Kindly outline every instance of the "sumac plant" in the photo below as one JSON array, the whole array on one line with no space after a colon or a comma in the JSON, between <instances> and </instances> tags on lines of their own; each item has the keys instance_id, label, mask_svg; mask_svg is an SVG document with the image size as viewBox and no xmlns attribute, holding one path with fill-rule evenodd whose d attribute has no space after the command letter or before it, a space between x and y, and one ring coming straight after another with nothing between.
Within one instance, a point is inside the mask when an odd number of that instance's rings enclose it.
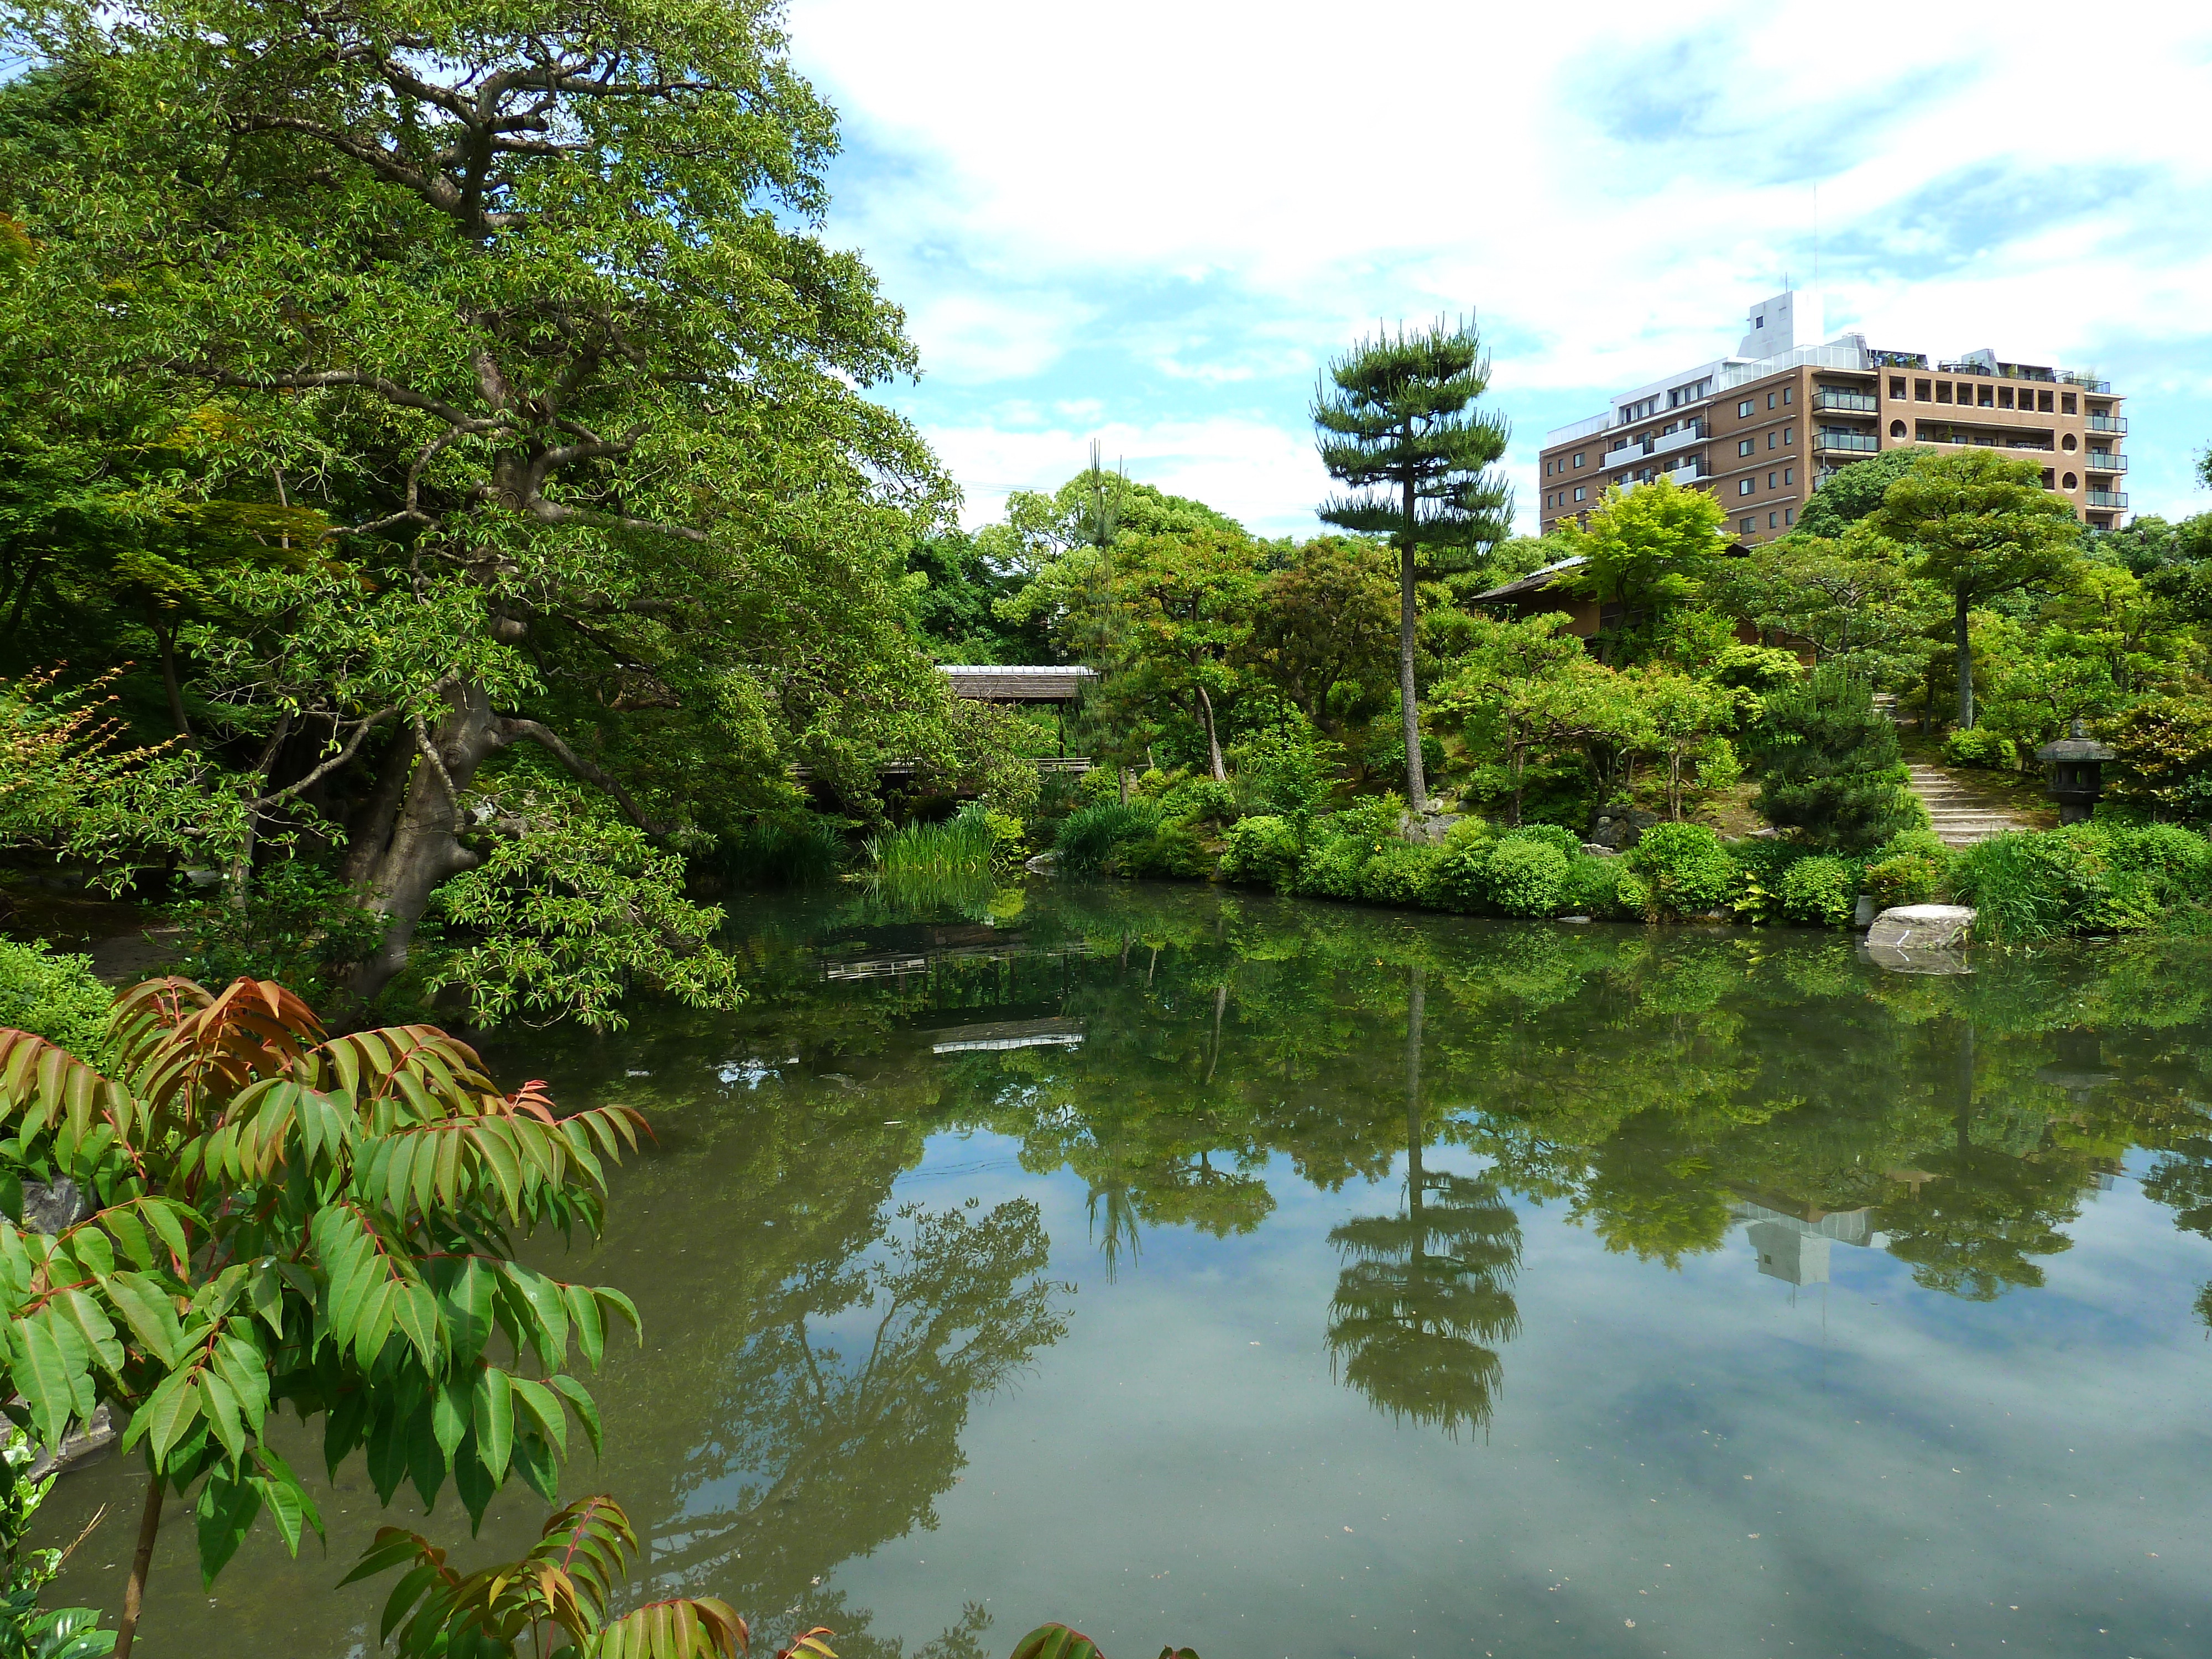
<instances>
[{"instance_id":1,"label":"sumac plant","mask_svg":"<svg viewBox=\"0 0 2212 1659\"><path fill-rule=\"evenodd\" d=\"M7 1368L32 1432L52 1446L105 1405L131 1414L125 1444L142 1450L149 1476L115 1653L128 1659L166 1498L191 1500L203 1573L210 1583L264 1512L295 1554L303 1529L322 1528L309 1492L267 1440L271 1413L289 1404L304 1422L319 1420L331 1471L359 1449L382 1500L410 1480L428 1505L449 1478L475 1523L503 1482L518 1477L551 1504L573 1419L597 1449L600 1417L571 1359L598 1366L611 1319L637 1325L635 1307L617 1290L556 1280L515 1261L515 1241L540 1227L599 1229L607 1164L637 1146L644 1120L618 1105L558 1117L538 1082L502 1094L471 1048L434 1027L411 1025L328 1036L301 1000L276 983L240 978L218 994L173 977L149 981L118 996L98 1065L24 1030L0 1030L0 1173L10 1187L0 1242ZM45 1219L63 1181L82 1195L55 1233L15 1224L27 1182L47 1182Z\"/></svg>"}]
</instances>

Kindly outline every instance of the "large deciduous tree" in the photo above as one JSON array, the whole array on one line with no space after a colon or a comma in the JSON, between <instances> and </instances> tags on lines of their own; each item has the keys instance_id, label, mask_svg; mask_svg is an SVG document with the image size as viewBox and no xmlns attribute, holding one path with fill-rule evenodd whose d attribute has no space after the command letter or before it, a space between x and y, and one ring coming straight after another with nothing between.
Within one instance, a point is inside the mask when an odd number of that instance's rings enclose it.
<instances>
[{"instance_id":1,"label":"large deciduous tree","mask_svg":"<svg viewBox=\"0 0 2212 1659\"><path fill-rule=\"evenodd\" d=\"M86 408L122 386L176 450L187 493L312 514L319 539L289 520L258 542L295 555L211 574L220 621L180 629L206 701L250 772L246 828L343 827L345 873L386 921L385 941L354 983L372 995L399 969L433 894L507 837L542 855L541 886L564 887L591 836L547 836L560 796L498 787L503 754L531 748L584 786L570 828L629 820L669 846L730 802L779 792L787 759L865 781L884 750L950 761L946 694L915 648L899 580L907 547L950 493L922 443L864 390L914 363L901 319L860 262L818 240L833 117L787 64L771 6L751 0L418 3L416 0L157 0L125 9L30 0L15 31L35 66L0 129L0 203L33 250L6 273L13 358ZM623 854L641 883L672 867Z\"/></svg>"},{"instance_id":2,"label":"large deciduous tree","mask_svg":"<svg viewBox=\"0 0 2212 1659\"><path fill-rule=\"evenodd\" d=\"M1564 573L1559 585L1565 591L1598 600L1601 608L1599 641L1604 660L1613 665L1636 656L1664 613L1697 598L1722 552L1725 513L1712 494L1662 478L1632 489L1611 489L1586 525L1564 524L1557 535L1584 562Z\"/></svg>"},{"instance_id":3,"label":"large deciduous tree","mask_svg":"<svg viewBox=\"0 0 2212 1659\"><path fill-rule=\"evenodd\" d=\"M2061 586L2079 558L2081 526L2065 499L2042 488L2035 462L2005 459L1984 448L1925 457L1888 487L1881 508L1869 520L1881 533L1908 546L1917 556L1917 573L1946 590L1952 599L1958 680L1957 726L1970 730L1976 721L1969 613L1980 602L2018 589Z\"/></svg>"},{"instance_id":4,"label":"large deciduous tree","mask_svg":"<svg viewBox=\"0 0 2212 1659\"><path fill-rule=\"evenodd\" d=\"M1312 408L1323 465L1352 492L1331 498L1318 509L1322 520L1353 532L1392 536L1400 554L1399 676L1409 808L1419 814L1429 807L1421 752L1416 676L1417 576L1425 557L1431 571L1474 560L1510 531L1511 491L1492 469L1506 447L1510 431L1504 421L1473 407L1488 386L1490 364L1473 322L1450 326L1440 321L1431 328L1364 340L1329 365Z\"/></svg>"}]
</instances>

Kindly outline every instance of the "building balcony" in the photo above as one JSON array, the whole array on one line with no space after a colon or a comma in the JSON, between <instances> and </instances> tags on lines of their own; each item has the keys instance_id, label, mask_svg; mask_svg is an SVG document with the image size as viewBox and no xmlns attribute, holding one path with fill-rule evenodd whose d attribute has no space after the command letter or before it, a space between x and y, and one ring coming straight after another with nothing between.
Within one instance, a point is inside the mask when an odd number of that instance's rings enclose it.
<instances>
[{"instance_id":1,"label":"building balcony","mask_svg":"<svg viewBox=\"0 0 2212 1659\"><path fill-rule=\"evenodd\" d=\"M2085 493L2086 502L2089 507L2124 509L2129 506L2129 497L2126 492L2091 489Z\"/></svg>"},{"instance_id":2,"label":"building balcony","mask_svg":"<svg viewBox=\"0 0 2212 1659\"><path fill-rule=\"evenodd\" d=\"M1880 449L1881 441L1875 434L1865 433L1822 430L1813 434L1812 444L1816 453L1842 451L1875 453Z\"/></svg>"},{"instance_id":3,"label":"building balcony","mask_svg":"<svg viewBox=\"0 0 2212 1659\"><path fill-rule=\"evenodd\" d=\"M1708 434L1702 422L1693 422L1675 432L1662 434L1644 445L1633 443L1607 452L1600 464L1603 468L1611 469L1639 464L1654 457L1663 456L1692 444L1705 441Z\"/></svg>"},{"instance_id":4,"label":"building balcony","mask_svg":"<svg viewBox=\"0 0 2212 1659\"><path fill-rule=\"evenodd\" d=\"M1820 387L1815 389L1812 405L1816 410L1865 414L1871 415L1878 412L1878 400L1875 396L1859 392L1832 387Z\"/></svg>"},{"instance_id":5,"label":"building balcony","mask_svg":"<svg viewBox=\"0 0 2212 1659\"><path fill-rule=\"evenodd\" d=\"M2124 454L2093 449L2086 453L2084 465L2088 471L2111 473L2125 472L2128 469L2128 459Z\"/></svg>"},{"instance_id":6,"label":"building balcony","mask_svg":"<svg viewBox=\"0 0 2212 1659\"><path fill-rule=\"evenodd\" d=\"M2087 417L2087 429L2094 433L2104 433L2124 435L2128 432L2128 422L2125 417L2092 414Z\"/></svg>"}]
</instances>

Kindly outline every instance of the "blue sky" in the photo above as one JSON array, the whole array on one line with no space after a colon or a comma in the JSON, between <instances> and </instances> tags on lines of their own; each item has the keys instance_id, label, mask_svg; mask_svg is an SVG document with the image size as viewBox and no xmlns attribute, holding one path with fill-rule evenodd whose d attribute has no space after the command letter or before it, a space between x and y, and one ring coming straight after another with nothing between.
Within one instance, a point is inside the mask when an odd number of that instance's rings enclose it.
<instances>
[{"instance_id":1,"label":"blue sky","mask_svg":"<svg viewBox=\"0 0 2212 1659\"><path fill-rule=\"evenodd\" d=\"M1699 4L1579 9L1378 0L1355 8L1133 0L1106 9L991 0L796 0L788 20L796 61L841 110L846 148L832 174L831 239L863 251L909 318L924 374L889 396L921 425L963 489L968 524L995 518L1007 489L1054 486L1079 467L1093 435L1138 478L1204 499L1267 533L1309 532L1327 486L1305 414L1321 364L1376 323L1474 313L1493 353L1492 398L1515 426L1507 465L1528 524L1542 433L1601 409L1607 394L1733 350L1750 303L1814 272L1816 240L1829 329L1860 328L1875 345L1950 356L1986 345L2004 359L2099 371L2130 398L2132 509L2173 516L2212 508L2191 468L2212 436L2212 158L2200 128L2212 94L2212 15L2185 5L2015 6L1996 16L1946 5Z\"/></svg>"}]
</instances>

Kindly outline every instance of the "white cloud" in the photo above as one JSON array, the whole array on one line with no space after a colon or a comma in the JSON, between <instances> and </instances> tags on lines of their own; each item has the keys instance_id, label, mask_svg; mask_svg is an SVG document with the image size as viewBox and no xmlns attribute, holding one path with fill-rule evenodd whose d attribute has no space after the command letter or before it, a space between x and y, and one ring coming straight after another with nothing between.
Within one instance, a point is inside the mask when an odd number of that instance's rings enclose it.
<instances>
[{"instance_id":1,"label":"white cloud","mask_svg":"<svg viewBox=\"0 0 2212 1659\"><path fill-rule=\"evenodd\" d=\"M971 527L998 518L1006 495L1014 489L1054 490L1087 464L1089 440L1097 437L1109 466L1126 465L1129 475L1171 493L1199 498L1258 532L1271 534L1298 530L1329 487L1308 432L1233 416L1139 425L1110 422L1088 428L1016 428L1000 418L965 426L926 426L923 430L965 492L962 521Z\"/></svg>"},{"instance_id":2,"label":"white cloud","mask_svg":"<svg viewBox=\"0 0 2212 1659\"><path fill-rule=\"evenodd\" d=\"M2086 38L2056 9L1999 30L1968 8L1869 9L1841 32L1832 7L1706 3L1584 13L1389 0L1360 8L1131 0L1111 15L998 0L916 7L876 0L799 0L791 20L797 59L840 106L857 161L833 215L833 234L863 249L912 311L929 379L912 407L926 424L975 425L978 409L936 404L940 391L1097 399L1117 419L1159 433L1219 416L1231 397L1255 430L1297 428L1320 361L1374 322L1479 309L1498 350L1498 395L1527 433L1575 417L1612 391L1729 349L1745 304L1813 270L1815 183L1831 307L1891 345L1946 354L1986 343L2011 358L2199 377L2212 352L2199 320L2212 312L2212 225L2197 208L2212 168L2197 130L2212 58L2212 20L2166 5L2107 5ZM2212 434L2136 421L2137 477L2180 476L2188 449ZM1275 519L1305 512L1314 496L1293 471L1276 471Z\"/></svg>"}]
</instances>

